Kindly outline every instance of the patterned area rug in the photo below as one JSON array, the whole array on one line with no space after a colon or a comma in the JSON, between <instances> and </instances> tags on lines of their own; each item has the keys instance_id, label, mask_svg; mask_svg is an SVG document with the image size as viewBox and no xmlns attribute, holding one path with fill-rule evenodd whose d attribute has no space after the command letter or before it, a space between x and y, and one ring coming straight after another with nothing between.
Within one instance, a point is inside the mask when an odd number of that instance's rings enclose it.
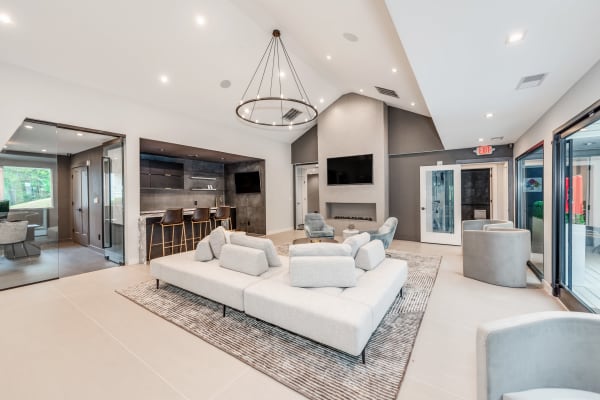
<instances>
[{"instance_id":1,"label":"patterned area rug","mask_svg":"<svg viewBox=\"0 0 600 400\"><path fill-rule=\"evenodd\" d=\"M395 399L397 395L431 291L435 281L441 260L440 256L428 256L399 251L389 250L388 256L408 261L409 272L403 298L397 298L366 346L366 364L361 363L360 357L355 357L336 351L267 323L257 320L242 313L228 308L227 316L223 318L221 305L171 285L161 285L161 290L156 290L154 279L117 292L125 297L244 362L310 399ZM279 251L287 255L286 246Z\"/></svg>"}]
</instances>

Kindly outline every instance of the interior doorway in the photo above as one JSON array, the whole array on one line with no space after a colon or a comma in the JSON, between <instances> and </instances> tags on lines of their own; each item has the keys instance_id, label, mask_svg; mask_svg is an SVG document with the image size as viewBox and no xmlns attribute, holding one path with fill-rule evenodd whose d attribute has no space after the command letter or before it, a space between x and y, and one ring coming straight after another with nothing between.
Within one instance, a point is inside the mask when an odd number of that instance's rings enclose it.
<instances>
[{"instance_id":1,"label":"interior doorway","mask_svg":"<svg viewBox=\"0 0 600 400\"><path fill-rule=\"evenodd\" d=\"M508 161L502 161L500 162L477 163L461 164L461 191L462 195L461 210L462 220L480 219L486 219L509 220L509 194Z\"/></svg>"},{"instance_id":2,"label":"interior doorway","mask_svg":"<svg viewBox=\"0 0 600 400\"><path fill-rule=\"evenodd\" d=\"M318 164L312 163L310 164L295 165L294 169L295 187L295 197L294 201L295 207L295 225L296 229L304 229L304 217L306 213L313 212L320 212L319 187L319 173Z\"/></svg>"},{"instance_id":3,"label":"interior doorway","mask_svg":"<svg viewBox=\"0 0 600 400\"><path fill-rule=\"evenodd\" d=\"M89 196L88 173L87 165L78 167L72 168L71 181L72 179L72 209L73 225L72 229L73 233L73 241L83 246L89 246L89 207L88 200Z\"/></svg>"}]
</instances>

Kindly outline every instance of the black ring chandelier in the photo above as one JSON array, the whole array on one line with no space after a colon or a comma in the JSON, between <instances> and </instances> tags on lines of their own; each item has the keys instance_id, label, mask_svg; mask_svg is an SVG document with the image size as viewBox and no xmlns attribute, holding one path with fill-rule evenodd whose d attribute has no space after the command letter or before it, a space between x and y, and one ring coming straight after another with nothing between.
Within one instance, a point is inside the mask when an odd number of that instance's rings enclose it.
<instances>
[{"instance_id":1,"label":"black ring chandelier","mask_svg":"<svg viewBox=\"0 0 600 400\"><path fill-rule=\"evenodd\" d=\"M272 36L236 109L236 115L244 121L257 125L293 128L295 126L306 124L315 120L318 114L317 108L313 106L293 64L282 40L280 30L273 30ZM284 83L293 79L293 83L286 84L284 91ZM248 93L253 93L252 97L247 97Z\"/></svg>"}]
</instances>

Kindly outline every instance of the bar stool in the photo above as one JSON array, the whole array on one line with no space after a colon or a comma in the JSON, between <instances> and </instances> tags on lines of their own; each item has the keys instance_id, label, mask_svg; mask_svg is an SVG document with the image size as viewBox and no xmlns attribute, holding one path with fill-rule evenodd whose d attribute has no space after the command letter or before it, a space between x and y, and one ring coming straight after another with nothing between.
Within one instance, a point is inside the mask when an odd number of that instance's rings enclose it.
<instances>
[{"instance_id":1,"label":"bar stool","mask_svg":"<svg viewBox=\"0 0 600 400\"><path fill-rule=\"evenodd\" d=\"M191 218L192 240L192 247L194 248L196 244L195 231L195 225L200 225L199 230L199 236L198 241L202 240L202 228L204 225L204 236L208 235L208 228L210 225L212 230L210 215L210 208L196 208Z\"/></svg>"},{"instance_id":2,"label":"bar stool","mask_svg":"<svg viewBox=\"0 0 600 400\"><path fill-rule=\"evenodd\" d=\"M216 211L215 216L214 214L213 220L215 224L215 229L217 226L217 222L220 221L222 226L223 221L227 221L228 230L232 230L231 210L230 206L219 206Z\"/></svg>"},{"instance_id":3,"label":"bar stool","mask_svg":"<svg viewBox=\"0 0 600 400\"><path fill-rule=\"evenodd\" d=\"M152 224L150 243L148 253L148 261L151 257L151 252L153 247L162 245L162 255L166 256L165 249L171 249L171 254L174 254L174 247L179 247L179 252L181 252L182 245L187 252L187 243L185 239L185 227L182 208L175 208L171 209L167 209L164 214L160 222ZM162 243L158 244L153 244L154 231L155 225L161 225L161 239ZM177 226L181 227L181 234L179 244L175 244L175 230ZM165 228L171 228L171 241L165 241Z\"/></svg>"}]
</instances>

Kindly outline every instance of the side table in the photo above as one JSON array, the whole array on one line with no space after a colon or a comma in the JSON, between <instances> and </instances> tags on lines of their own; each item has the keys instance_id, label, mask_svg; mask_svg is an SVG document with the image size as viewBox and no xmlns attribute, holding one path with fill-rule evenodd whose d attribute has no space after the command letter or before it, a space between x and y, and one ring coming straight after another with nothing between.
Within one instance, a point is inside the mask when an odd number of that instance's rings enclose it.
<instances>
[{"instance_id":1,"label":"side table","mask_svg":"<svg viewBox=\"0 0 600 400\"><path fill-rule=\"evenodd\" d=\"M343 232L343 239L346 239L354 235L355 235L359 234L359 230L355 229L344 229Z\"/></svg>"}]
</instances>

